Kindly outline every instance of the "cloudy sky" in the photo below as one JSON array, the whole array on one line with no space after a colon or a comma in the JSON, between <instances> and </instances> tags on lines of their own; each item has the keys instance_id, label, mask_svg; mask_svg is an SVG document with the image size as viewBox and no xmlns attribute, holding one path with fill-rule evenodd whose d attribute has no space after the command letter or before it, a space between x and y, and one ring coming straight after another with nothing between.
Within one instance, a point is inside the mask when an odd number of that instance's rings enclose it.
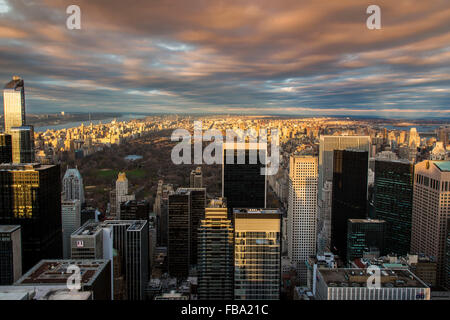
<instances>
[{"instance_id":1,"label":"cloudy sky","mask_svg":"<svg viewBox=\"0 0 450 320\"><path fill-rule=\"evenodd\" d=\"M25 79L28 112L39 113L62 111L96 112L107 111L160 112L197 112L311 115L362 115L396 117L450 117L450 0L372 0L307 1L299 0L256 0L250 1L216 0L104 0L0 0L0 81L6 84L15 73ZM76 3L81 9L82 30L67 30L66 25L66 7ZM381 6L382 30L369 30L366 26L366 8L372 4Z\"/></svg>"}]
</instances>

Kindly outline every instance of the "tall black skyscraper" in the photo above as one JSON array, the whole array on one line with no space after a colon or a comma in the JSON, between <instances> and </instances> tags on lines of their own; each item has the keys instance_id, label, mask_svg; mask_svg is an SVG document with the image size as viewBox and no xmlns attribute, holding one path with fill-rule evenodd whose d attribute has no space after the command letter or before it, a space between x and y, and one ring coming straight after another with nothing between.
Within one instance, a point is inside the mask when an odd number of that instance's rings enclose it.
<instances>
[{"instance_id":1,"label":"tall black skyscraper","mask_svg":"<svg viewBox=\"0 0 450 320\"><path fill-rule=\"evenodd\" d=\"M189 271L189 265L197 265L198 251L198 229L202 220L205 216L206 194L205 188L178 188L176 192L169 195L169 215L168 219L169 239L168 253L169 265L169 273L180 276L186 276Z\"/></svg>"},{"instance_id":2,"label":"tall black skyscraper","mask_svg":"<svg viewBox=\"0 0 450 320\"><path fill-rule=\"evenodd\" d=\"M362 151L340 150L335 150L333 160L333 181L332 202L331 225L331 246L332 250L345 259L346 258L347 236L347 223L348 219L365 219L367 214L368 152Z\"/></svg>"},{"instance_id":3,"label":"tall black skyscraper","mask_svg":"<svg viewBox=\"0 0 450 320\"><path fill-rule=\"evenodd\" d=\"M12 163L12 139L11 135L4 133L0 133L0 164L3 163Z\"/></svg>"},{"instance_id":4,"label":"tall black skyscraper","mask_svg":"<svg viewBox=\"0 0 450 320\"><path fill-rule=\"evenodd\" d=\"M20 225L0 225L0 285L11 285L22 276L22 259L21 236L21 229Z\"/></svg>"},{"instance_id":5,"label":"tall black skyscraper","mask_svg":"<svg viewBox=\"0 0 450 320\"><path fill-rule=\"evenodd\" d=\"M222 173L222 196L227 199L228 212L230 217L233 208L266 208L266 175L261 173L261 169L265 167L264 161L261 161L261 156L266 159L266 150L261 150L261 155L259 155L259 149L248 144L244 147L238 147L236 148L224 143ZM233 162L231 164L227 157L227 152L234 152ZM245 156L242 164L238 163L240 152ZM256 154L256 158L251 156Z\"/></svg>"},{"instance_id":6,"label":"tall black skyscraper","mask_svg":"<svg viewBox=\"0 0 450 320\"><path fill-rule=\"evenodd\" d=\"M375 217L387 221L386 249L387 253L395 253L399 255L405 255L410 252L411 236L412 213L414 165L407 160L382 160L376 159L375 164L374 201Z\"/></svg>"},{"instance_id":7,"label":"tall black skyscraper","mask_svg":"<svg viewBox=\"0 0 450 320\"><path fill-rule=\"evenodd\" d=\"M169 194L168 206L169 204L168 215L168 270L170 275L176 277L187 277L189 272L190 248L190 202L191 200L189 191L179 192L178 191Z\"/></svg>"},{"instance_id":8,"label":"tall black skyscraper","mask_svg":"<svg viewBox=\"0 0 450 320\"><path fill-rule=\"evenodd\" d=\"M22 230L23 266L23 271L27 271L42 259L50 258L55 259L62 258L62 237L60 169L59 165L19 164L1 164L0 169L0 224L20 225Z\"/></svg>"}]
</instances>

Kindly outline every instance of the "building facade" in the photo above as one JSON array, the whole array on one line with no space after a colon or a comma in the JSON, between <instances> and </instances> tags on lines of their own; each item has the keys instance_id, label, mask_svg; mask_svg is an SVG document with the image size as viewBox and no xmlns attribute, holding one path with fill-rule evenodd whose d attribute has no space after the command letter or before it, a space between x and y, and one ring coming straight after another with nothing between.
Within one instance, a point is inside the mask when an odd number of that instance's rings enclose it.
<instances>
[{"instance_id":1,"label":"building facade","mask_svg":"<svg viewBox=\"0 0 450 320\"><path fill-rule=\"evenodd\" d=\"M22 276L22 256L21 233L21 229L20 225L0 225L0 286L13 284L16 281Z\"/></svg>"},{"instance_id":2,"label":"building facade","mask_svg":"<svg viewBox=\"0 0 450 320\"><path fill-rule=\"evenodd\" d=\"M423 254L435 257L437 264L437 283L442 286L445 282L446 277L445 268L445 246L447 234L447 220L450 216L450 161L432 161L426 160L415 165L413 202L412 221L411 244L411 253Z\"/></svg>"},{"instance_id":3,"label":"building facade","mask_svg":"<svg viewBox=\"0 0 450 320\"><path fill-rule=\"evenodd\" d=\"M278 300L280 297L281 283L281 221L280 212L275 209L234 209L234 238L235 250L234 269L234 300Z\"/></svg>"},{"instance_id":4,"label":"building facade","mask_svg":"<svg viewBox=\"0 0 450 320\"><path fill-rule=\"evenodd\" d=\"M79 200L82 206L85 201L84 192L84 188L83 179L80 172L79 172L78 168L69 169L69 167L65 172L62 183L63 187L63 200Z\"/></svg>"},{"instance_id":5,"label":"building facade","mask_svg":"<svg viewBox=\"0 0 450 320\"><path fill-rule=\"evenodd\" d=\"M387 253L394 253L400 255L404 255L408 253L411 245L411 231L413 191L414 165L407 160L389 160L375 159L375 166L374 199L375 218L385 220L387 224L386 245L386 249Z\"/></svg>"},{"instance_id":6,"label":"building facade","mask_svg":"<svg viewBox=\"0 0 450 320\"><path fill-rule=\"evenodd\" d=\"M288 217L287 225L288 229L287 235L288 245L288 255L293 263L297 265L297 276L301 284L306 284L307 276L307 271L305 263L309 256L316 254L316 240L317 208L318 162L317 157L309 156L298 156L294 155L290 157Z\"/></svg>"},{"instance_id":7,"label":"building facade","mask_svg":"<svg viewBox=\"0 0 450 320\"><path fill-rule=\"evenodd\" d=\"M385 255L386 237L386 221L375 219L348 219L347 238L347 260L350 261L363 257L365 252L379 252L379 255Z\"/></svg>"},{"instance_id":8,"label":"building facade","mask_svg":"<svg viewBox=\"0 0 450 320\"><path fill-rule=\"evenodd\" d=\"M233 274L234 270L233 261L233 228L231 220L227 217L228 215L226 203L223 199L211 200L209 207L205 209L205 218L201 222L198 233L198 296L199 300L233 300Z\"/></svg>"},{"instance_id":9,"label":"building facade","mask_svg":"<svg viewBox=\"0 0 450 320\"><path fill-rule=\"evenodd\" d=\"M63 259L69 259L71 255L71 241L70 243L71 234L78 229L81 225L81 205L79 200L63 200L61 203L62 226L63 242Z\"/></svg>"},{"instance_id":10,"label":"building facade","mask_svg":"<svg viewBox=\"0 0 450 320\"><path fill-rule=\"evenodd\" d=\"M368 152L361 151L335 150L333 158L333 179L331 229L331 249L346 261L347 235L347 223L348 219L365 219L367 216L368 158Z\"/></svg>"},{"instance_id":11,"label":"building facade","mask_svg":"<svg viewBox=\"0 0 450 320\"><path fill-rule=\"evenodd\" d=\"M13 224L20 225L22 230L23 270L27 270L33 266L42 259L49 258L61 258L63 253L62 243L61 198L61 190L60 169L59 165L21 164L1 164L0 169L0 224Z\"/></svg>"}]
</instances>

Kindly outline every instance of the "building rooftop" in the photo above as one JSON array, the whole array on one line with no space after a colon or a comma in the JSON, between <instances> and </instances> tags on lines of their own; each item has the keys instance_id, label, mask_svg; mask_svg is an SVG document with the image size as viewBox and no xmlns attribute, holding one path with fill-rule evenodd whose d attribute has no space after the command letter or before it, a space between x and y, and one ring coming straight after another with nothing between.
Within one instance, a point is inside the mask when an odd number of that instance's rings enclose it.
<instances>
[{"instance_id":1,"label":"building rooftop","mask_svg":"<svg viewBox=\"0 0 450 320\"><path fill-rule=\"evenodd\" d=\"M277 209L269 209L245 208L234 208L233 211L234 214L280 214L280 211Z\"/></svg>"},{"instance_id":2,"label":"building rooftop","mask_svg":"<svg viewBox=\"0 0 450 320\"><path fill-rule=\"evenodd\" d=\"M66 284L68 278L74 273L66 271L70 265L75 265L79 267L82 279L80 283L84 284L91 285L93 282L108 264L109 260L98 259L96 260L74 260L69 259L65 260L42 260L32 268L17 281L14 285L31 285Z\"/></svg>"},{"instance_id":3,"label":"building rooftop","mask_svg":"<svg viewBox=\"0 0 450 320\"><path fill-rule=\"evenodd\" d=\"M434 165L441 171L446 172L450 172L450 161L433 161Z\"/></svg>"},{"instance_id":4,"label":"building rooftop","mask_svg":"<svg viewBox=\"0 0 450 320\"><path fill-rule=\"evenodd\" d=\"M371 274L365 269L340 268L338 269L322 269L318 270L329 287L366 287L368 278ZM428 288L428 286L407 269L381 269L381 283L382 287L393 287Z\"/></svg>"},{"instance_id":5,"label":"building rooftop","mask_svg":"<svg viewBox=\"0 0 450 320\"><path fill-rule=\"evenodd\" d=\"M31 285L7 286L0 286L0 300L92 300L92 295L91 291L71 291L65 287L65 285L58 284L56 285L43 285L35 286Z\"/></svg>"},{"instance_id":6,"label":"building rooftop","mask_svg":"<svg viewBox=\"0 0 450 320\"><path fill-rule=\"evenodd\" d=\"M16 90L17 87L22 87L24 86L24 82L21 78L17 76L13 76L13 79L5 85L4 89L11 89Z\"/></svg>"},{"instance_id":7,"label":"building rooftop","mask_svg":"<svg viewBox=\"0 0 450 320\"><path fill-rule=\"evenodd\" d=\"M83 236L93 236L97 234L102 231L102 226L94 220L88 220L85 224L71 234L72 237Z\"/></svg>"},{"instance_id":8,"label":"building rooftop","mask_svg":"<svg viewBox=\"0 0 450 320\"><path fill-rule=\"evenodd\" d=\"M21 228L21 226L19 225L0 225L0 233L10 233L16 230Z\"/></svg>"},{"instance_id":9,"label":"building rooftop","mask_svg":"<svg viewBox=\"0 0 450 320\"><path fill-rule=\"evenodd\" d=\"M369 219L348 219L349 222L356 223L383 223L387 222L385 220L373 219L367 218Z\"/></svg>"}]
</instances>

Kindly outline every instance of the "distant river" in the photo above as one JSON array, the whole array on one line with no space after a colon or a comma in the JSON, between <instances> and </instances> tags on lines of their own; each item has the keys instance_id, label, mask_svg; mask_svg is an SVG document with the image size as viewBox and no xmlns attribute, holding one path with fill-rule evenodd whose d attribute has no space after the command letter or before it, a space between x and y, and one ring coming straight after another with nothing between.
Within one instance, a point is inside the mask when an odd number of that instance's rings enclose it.
<instances>
[{"instance_id":1,"label":"distant river","mask_svg":"<svg viewBox=\"0 0 450 320\"><path fill-rule=\"evenodd\" d=\"M122 121L126 121L134 119L141 119L147 117L144 115L140 115L126 114L128 115L123 115L119 117L113 118L107 118L99 120L94 120L88 121L90 120L72 122L64 123L64 124L44 126L40 127L35 127L34 130L36 132L44 132L47 130L56 130L73 128L81 126L81 124L83 124L87 127L91 123L95 125L100 123L106 124L112 122L115 118L118 122Z\"/></svg>"}]
</instances>

